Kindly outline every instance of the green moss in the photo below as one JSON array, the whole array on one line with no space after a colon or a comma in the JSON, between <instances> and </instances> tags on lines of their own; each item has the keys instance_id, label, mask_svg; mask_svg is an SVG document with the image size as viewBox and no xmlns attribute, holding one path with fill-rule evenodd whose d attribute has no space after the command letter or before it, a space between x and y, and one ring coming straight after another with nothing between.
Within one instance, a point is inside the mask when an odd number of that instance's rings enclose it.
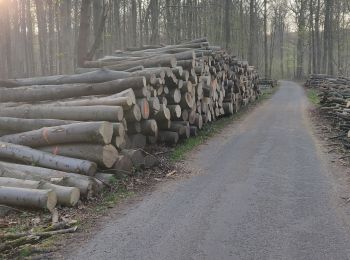
<instances>
[{"instance_id":1,"label":"green moss","mask_svg":"<svg viewBox=\"0 0 350 260\"><path fill-rule=\"evenodd\" d=\"M316 106L319 106L320 102L320 99L318 95L316 90L314 89L308 89L307 92L308 100L309 98L310 102Z\"/></svg>"},{"instance_id":2,"label":"green moss","mask_svg":"<svg viewBox=\"0 0 350 260\"><path fill-rule=\"evenodd\" d=\"M23 248L19 251L19 256L23 258L25 257L29 257L32 253L32 251L30 247L28 246L27 246Z\"/></svg>"}]
</instances>

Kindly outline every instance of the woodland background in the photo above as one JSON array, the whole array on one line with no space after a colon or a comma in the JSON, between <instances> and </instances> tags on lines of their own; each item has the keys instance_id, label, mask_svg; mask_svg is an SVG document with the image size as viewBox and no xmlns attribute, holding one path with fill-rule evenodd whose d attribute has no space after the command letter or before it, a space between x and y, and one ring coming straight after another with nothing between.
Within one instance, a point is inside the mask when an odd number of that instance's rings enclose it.
<instances>
[{"instance_id":1,"label":"woodland background","mask_svg":"<svg viewBox=\"0 0 350 260\"><path fill-rule=\"evenodd\" d=\"M303 78L311 73L321 73L345 76L350 76L350 0L344 0L0 0L0 78L11 78L73 73L75 68L87 60L94 59L113 54L115 50L142 45L176 44L183 41L206 36L212 44L222 46L237 56L256 66L262 76L281 78Z\"/></svg>"}]
</instances>

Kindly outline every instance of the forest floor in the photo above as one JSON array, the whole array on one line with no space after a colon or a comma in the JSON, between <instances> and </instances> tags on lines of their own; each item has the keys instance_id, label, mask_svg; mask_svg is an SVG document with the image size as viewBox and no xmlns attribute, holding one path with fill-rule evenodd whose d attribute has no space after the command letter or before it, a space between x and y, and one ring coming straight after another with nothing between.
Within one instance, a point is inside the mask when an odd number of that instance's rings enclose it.
<instances>
[{"instance_id":1,"label":"forest floor","mask_svg":"<svg viewBox=\"0 0 350 260\"><path fill-rule=\"evenodd\" d=\"M44 256L46 258L62 258L61 251L65 252L68 246L78 240L82 242L92 238L94 234L117 215L122 212L141 201L146 196L153 193L160 185L179 179L186 178L192 175L192 171L184 166L189 153L201 144L205 143L209 139L217 134L228 125L233 123L237 123L260 104L271 97L278 88L264 90L259 100L249 105L231 117L226 117L204 127L197 137L188 139L173 148L158 146L152 147L147 151L156 155L160 163L155 169L137 172L135 176L131 178L116 179L112 186L97 197L87 202L80 203L77 208L58 208L59 219L78 226L77 232L73 234L67 234L46 238L33 245L28 244L23 246L17 247L0 254L1 259L18 257L23 258L39 258ZM2 232L13 234L17 234L23 232L39 232L51 224L52 215L47 212L25 211L13 211L2 219Z\"/></svg>"},{"instance_id":2,"label":"forest floor","mask_svg":"<svg viewBox=\"0 0 350 260\"><path fill-rule=\"evenodd\" d=\"M225 126L220 132L186 155L187 159L183 166L190 174L184 175L175 175L169 180L155 186L152 192L133 197L134 201L110 211L107 217L101 218L89 237L75 238L75 242L66 244L57 256L68 259L258 259L349 259L350 255L349 243L350 209L349 168L339 160L339 154L330 152L323 131L319 131L321 123L314 114L303 88L296 83L283 81L280 88L272 98L240 120Z\"/></svg>"}]
</instances>

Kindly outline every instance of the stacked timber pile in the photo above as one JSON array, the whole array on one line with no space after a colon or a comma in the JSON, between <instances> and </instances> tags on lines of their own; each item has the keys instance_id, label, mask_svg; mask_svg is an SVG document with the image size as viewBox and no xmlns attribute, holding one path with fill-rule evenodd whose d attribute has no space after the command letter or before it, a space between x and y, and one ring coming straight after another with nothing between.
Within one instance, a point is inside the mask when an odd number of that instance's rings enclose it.
<instances>
[{"instance_id":1,"label":"stacked timber pile","mask_svg":"<svg viewBox=\"0 0 350 260\"><path fill-rule=\"evenodd\" d=\"M321 115L329 120L338 132L336 136L332 139L337 139L342 143L345 148L350 149L350 80L346 78L340 78L328 76L326 77L318 77L318 81L315 81L316 77L314 75L309 79L308 86L311 87L317 88L319 99L320 97L320 108L319 108Z\"/></svg>"},{"instance_id":2,"label":"stacked timber pile","mask_svg":"<svg viewBox=\"0 0 350 260\"><path fill-rule=\"evenodd\" d=\"M307 80L305 84L306 87L318 87L326 85L330 83L335 84L345 85L350 84L350 78L342 77L336 77L324 74L311 74Z\"/></svg>"},{"instance_id":3,"label":"stacked timber pile","mask_svg":"<svg viewBox=\"0 0 350 260\"><path fill-rule=\"evenodd\" d=\"M84 68L78 68L76 74L0 81L0 204L52 209L58 204L66 206L74 206L80 197L87 198L98 192L113 174L132 174L133 169L152 167L157 162L156 158L144 151L145 145L159 143L174 145L180 140L195 136L204 125L221 117L235 113L243 106L256 99L260 93L257 83L258 77L254 67L248 65L247 61L240 61L217 46L211 46L205 38L177 45L159 47L147 46L136 49L116 52L115 54L96 61L87 61Z\"/></svg>"},{"instance_id":4,"label":"stacked timber pile","mask_svg":"<svg viewBox=\"0 0 350 260\"><path fill-rule=\"evenodd\" d=\"M257 84L261 89L266 88L273 88L277 86L277 80L274 80L270 78L265 78L261 79L261 77L257 82Z\"/></svg>"}]
</instances>

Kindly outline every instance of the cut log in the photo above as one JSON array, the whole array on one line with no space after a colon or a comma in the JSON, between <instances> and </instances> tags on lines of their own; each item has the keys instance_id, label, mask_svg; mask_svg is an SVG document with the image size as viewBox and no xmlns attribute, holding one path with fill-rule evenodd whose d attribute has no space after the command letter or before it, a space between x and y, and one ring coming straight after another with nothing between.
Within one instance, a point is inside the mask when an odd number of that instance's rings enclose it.
<instances>
[{"instance_id":1,"label":"cut log","mask_svg":"<svg viewBox=\"0 0 350 260\"><path fill-rule=\"evenodd\" d=\"M164 80L165 74L165 69L161 68L155 68L151 70L143 70L135 72L134 72L129 76L134 77L138 77L142 76L146 78L147 83L153 85L157 84L157 78L158 78L162 81Z\"/></svg>"},{"instance_id":2,"label":"cut log","mask_svg":"<svg viewBox=\"0 0 350 260\"><path fill-rule=\"evenodd\" d=\"M57 203L64 206L73 207L77 204L80 198L80 192L78 188L72 187L68 187L57 185L51 183L47 183L45 182L40 185L39 189L49 190L53 190L56 193L57 197Z\"/></svg>"},{"instance_id":3,"label":"cut log","mask_svg":"<svg viewBox=\"0 0 350 260\"><path fill-rule=\"evenodd\" d=\"M179 89L177 88L170 90L168 94L166 94L166 97L169 103L172 104L178 104L181 100L181 93Z\"/></svg>"},{"instance_id":4,"label":"cut log","mask_svg":"<svg viewBox=\"0 0 350 260\"><path fill-rule=\"evenodd\" d=\"M39 150L57 155L75 158L89 161L94 162L98 165L102 167L111 168L114 164L118 156L118 152L116 148L112 145L106 145L86 144L82 144L77 143L73 144L70 144L54 146L41 147Z\"/></svg>"},{"instance_id":5,"label":"cut log","mask_svg":"<svg viewBox=\"0 0 350 260\"><path fill-rule=\"evenodd\" d=\"M181 119L184 121L188 121L189 115L188 109L182 109L181 115Z\"/></svg>"},{"instance_id":6,"label":"cut log","mask_svg":"<svg viewBox=\"0 0 350 260\"><path fill-rule=\"evenodd\" d=\"M171 119L171 114L169 109L164 105L162 105L160 109L153 117L158 121L166 121Z\"/></svg>"},{"instance_id":7,"label":"cut log","mask_svg":"<svg viewBox=\"0 0 350 260\"><path fill-rule=\"evenodd\" d=\"M116 106L120 106L127 109L131 107L134 103L133 98L128 96L124 97L120 97L109 96L105 97L97 97L74 100L66 101L61 101L53 103L49 103L49 105L60 106L90 106L103 105Z\"/></svg>"},{"instance_id":8,"label":"cut log","mask_svg":"<svg viewBox=\"0 0 350 260\"><path fill-rule=\"evenodd\" d=\"M130 134L134 134L141 133L141 123L139 122L130 122L128 125L128 132L129 136Z\"/></svg>"},{"instance_id":9,"label":"cut log","mask_svg":"<svg viewBox=\"0 0 350 260\"><path fill-rule=\"evenodd\" d=\"M178 61L185 60L194 60L196 59L196 55L194 51L192 50L188 51L187 51L174 54L176 58Z\"/></svg>"},{"instance_id":10,"label":"cut log","mask_svg":"<svg viewBox=\"0 0 350 260\"><path fill-rule=\"evenodd\" d=\"M117 136L124 137L125 135L126 130L123 123L112 123L113 131L113 136Z\"/></svg>"},{"instance_id":11,"label":"cut log","mask_svg":"<svg viewBox=\"0 0 350 260\"><path fill-rule=\"evenodd\" d=\"M5 177L0 177L0 186L11 187L23 188L36 189L40 186L40 181L29 180L25 180L13 178Z\"/></svg>"},{"instance_id":12,"label":"cut log","mask_svg":"<svg viewBox=\"0 0 350 260\"><path fill-rule=\"evenodd\" d=\"M8 187L12 187L32 189L37 189L52 190L56 193L57 197L57 204L65 206L75 206L79 200L80 196L80 192L78 188L72 187L66 187L40 181L29 180L25 180L13 178L4 177L0 177L0 186Z\"/></svg>"},{"instance_id":13,"label":"cut log","mask_svg":"<svg viewBox=\"0 0 350 260\"><path fill-rule=\"evenodd\" d=\"M195 67L195 60L193 59L189 59L191 60L178 60L177 62L177 66L181 66L183 69L188 70L189 70Z\"/></svg>"},{"instance_id":14,"label":"cut log","mask_svg":"<svg viewBox=\"0 0 350 260\"><path fill-rule=\"evenodd\" d=\"M67 120L49 119L28 119L20 118L4 117L0 117L0 129L9 130L10 130L11 133L15 133L24 132L35 130L45 127L55 126L59 126L68 124L77 123L78 121Z\"/></svg>"},{"instance_id":15,"label":"cut log","mask_svg":"<svg viewBox=\"0 0 350 260\"><path fill-rule=\"evenodd\" d=\"M160 110L160 102L158 97L151 97L153 98L149 98L148 102L149 100L150 114L152 115L156 113Z\"/></svg>"},{"instance_id":16,"label":"cut log","mask_svg":"<svg viewBox=\"0 0 350 260\"><path fill-rule=\"evenodd\" d=\"M125 149L120 152L125 156L126 156L132 161L133 165L136 169L138 169L144 166L145 162L144 161L144 156L142 152L143 151L131 149Z\"/></svg>"},{"instance_id":17,"label":"cut log","mask_svg":"<svg viewBox=\"0 0 350 260\"><path fill-rule=\"evenodd\" d=\"M165 143L169 145L176 145L179 140L179 136L177 132L167 131L159 131L159 133L158 137L160 142Z\"/></svg>"},{"instance_id":18,"label":"cut log","mask_svg":"<svg viewBox=\"0 0 350 260\"><path fill-rule=\"evenodd\" d=\"M181 117L181 111L182 113L180 105L169 105L167 106L171 114L171 118L176 120L177 119Z\"/></svg>"},{"instance_id":19,"label":"cut log","mask_svg":"<svg viewBox=\"0 0 350 260\"><path fill-rule=\"evenodd\" d=\"M196 116L196 110L194 109L192 109L189 114L189 118L188 120L191 125L195 124Z\"/></svg>"},{"instance_id":20,"label":"cut log","mask_svg":"<svg viewBox=\"0 0 350 260\"><path fill-rule=\"evenodd\" d=\"M171 121L169 120L161 120L163 121L159 121L157 122L158 128L158 129L163 130L167 130L169 129L171 125Z\"/></svg>"},{"instance_id":21,"label":"cut log","mask_svg":"<svg viewBox=\"0 0 350 260\"><path fill-rule=\"evenodd\" d=\"M188 139L190 136L190 126L185 126L185 132L181 135L178 136L185 139Z\"/></svg>"},{"instance_id":22,"label":"cut log","mask_svg":"<svg viewBox=\"0 0 350 260\"><path fill-rule=\"evenodd\" d=\"M129 69L125 70L125 72L130 72L131 73L136 71L140 71L144 69L144 66L140 65L138 66L136 66Z\"/></svg>"},{"instance_id":23,"label":"cut log","mask_svg":"<svg viewBox=\"0 0 350 260\"><path fill-rule=\"evenodd\" d=\"M194 101L191 94L187 92L182 95L180 104L181 108L186 109L192 109L194 105Z\"/></svg>"},{"instance_id":24,"label":"cut log","mask_svg":"<svg viewBox=\"0 0 350 260\"><path fill-rule=\"evenodd\" d=\"M189 81L187 81L183 83L183 87L181 89L181 93L184 94L187 92L192 93L193 89L193 84Z\"/></svg>"},{"instance_id":25,"label":"cut log","mask_svg":"<svg viewBox=\"0 0 350 260\"><path fill-rule=\"evenodd\" d=\"M4 130L0 129L0 137L12 134L14 133L10 130Z\"/></svg>"},{"instance_id":26,"label":"cut log","mask_svg":"<svg viewBox=\"0 0 350 260\"><path fill-rule=\"evenodd\" d=\"M142 88L146 86L146 79L143 77L132 77L134 78L129 78L93 84L86 84L64 85L44 85L13 88L0 88L0 102L31 102L47 100L56 100L68 98L85 96L98 95L109 95L117 93L125 90L131 88L136 90Z\"/></svg>"},{"instance_id":27,"label":"cut log","mask_svg":"<svg viewBox=\"0 0 350 260\"><path fill-rule=\"evenodd\" d=\"M114 174L132 175L133 171L133 163L130 157L123 155L119 155L117 159L115 164L114 164L112 169Z\"/></svg>"},{"instance_id":28,"label":"cut log","mask_svg":"<svg viewBox=\"0 0 350 260\"><path fill-rule=\"evenodd\" d=\"M86 122L82 123L78 123L60 126L48 127L37 130L10 135L2 136L0 139L1 141L16 144L32 147L36 147L52 145L58 144L75 143L85 143L108 144L111 142L113 133L113 127L111 123L105 122Z\"/></svg>"},{"instance_id":29,"label":"cut log","mask_svg":"<svg viewBox=\"0 0 350 260\"><path fill-rule=\"evenodd\" d=\"M169 131L176 132L180 135L178 136L185 136L186 134L186 130L187 132L186 126L178 124L174 124L172 123L169 129Z\"/></svg>"},{"instance_id":30,"label":"cut log","mask_svg":"<svg viewBox=\"0 0 350 260\"><path fill-rule=\"evenodd\" d=\"M137 104L131 107L133 108L130 109L125 111L125 118L127 122L137 122L141 120L142 118L142 116L140 108Z\"/></svg>"},{"instance_id":31,"label":"cut log","mask_svg":"<svg viewBox=\"0 0 350 260\"><path fill-rule=\"evenodd\" d=\"M174 121L170 123L173 125L180 125L188 127L189 126L189 122L187 121Z\"/></svg>"},{"instance_id":32,"label":"cut log","mask_svg":"<svg viewBox=\"0 0 350 260\"><path fill-rule=\"evenodd\" d=\"M190 126L190 136L193 136L194 137L198 135L198 128L195 126Z\"/></svg>"},{"instance_id":33,"label":"cut log","mask_svg":"<svg viewBox=\"0 0 350 260\"><path fill-rule=\"evenodd\" d=\"M232 115L234 113L233 104L234 103L228 102L224 103L223 104L223 108L226 115Z\"/></svg>"},{"instance_id":34,"label":"cut log","mask_svg":"<svg viewBox=\"0 0 350 260\"><path fill-rule=\"evenodd\" d=\"M37 150L24 146L2 142L0 142L0 158L22 161L27 163L34 164L52 169L55 169L63 171L70 172L78 173L86 175L91 176L96 172L97 167L95 163L83 160L60 156L55 155Z\"/></svg>"},{"instance_id":35,"label":"cut log","mask_svg":"<svg viewBox=\"0 0 350 260\"><path fill-rule=\"evenodd\" d=\"M64 84L87 83L96 83L109 81L126 78L131 74L125 72L115 71L104 69L99 70L80 74L70 75L44 76L45 77L27 78L23 79L7 80L0 81L0 87L16 87L20 86L41 85L51 85Z\"/></svg>"},{"instance_id":36,"label":"cut log","mask_svg":"<svg viewBox=\"0 0 350 260\"><path fill-rule=\"evenodd\" d=\"M8 187L0 186L0 204L11 206L20 207L32 208L39 209L47 209L51 211L54 209L57 203L57 197L55 192L51 190L41 190L24 188Z\"/></svg>"},{"instance_id":37,"label":"cut log","mask_svg":"<svg viewBox=\"0 0 350 260\"><path fill-rule=\"evenodd\" d=\"M119 149L125 149L127 142L126 144L126 139L127 135L123 137L118 136L114 137L113 142L115 146Z\"/></svg>"},{"instance_id":38,"label":"cut log","mask_svg":"<svg viewBox=\"0 0 350 260\"><path fill-rule=\"evenodd\" d=\"M194 124L198 129L202 129L203 125L203 119L201 114L197 113L195 115L195 120Z\"/></svg>"},{"instance_id":39,"label":"cut log","mask_svg":"<svg viewBox=\"0 0 350 260\"><path fill-rule=\"evenodd\" d=\"M0 177L8 177L20 179L25 180L30 180L51 182L62 186L73 187L77 187L80 191L81 196L86 198L92 196L93 182L91 178L87 176L73 173L69 173L45 168L16 164L10 163L0 162Z\"/></svg>"},{"instance_id":40,"label":"cut log","mask_svg":"<svg viewBox=\"0 0 350 260\"><path fill-rule=\"evenodd\" d=\"M196 90L196 95L198 100L201 100L203 97L203 87L202 83L198 83L196 87L195 86Z\"/></svg>"},{"instance_id":41,"label":"cut log","mask_svg":"<svg viewBox=\"0 0 350 260\"><path fill-rule=\"evenodd\" d=\"M171 69L173 73L177 78L181 78L184 70L183 69L181 66L177 66L177 67Z\"/></svg>"},{"instance_id":42,"label":"cut log","mask_svg":"<svg viewBox=\"0 0 350 260\"><path fill-rule=\"evenodd\" d=\"M113 184L114 180L115 180L115 176L113 174L107 173L99 173L101 172L97 173L96 174L94 177L96 179L99 181L100 181L104 184L110 185Z\"/></svg>"},{"instance_id":43,"label":"cut log","mask_svg":"<svg viewBox=\"0 0 350 260\"><path fill-rule=\"evenodd\" d=\"M67 120L88 121L111 121L109 122L121 121L123 118L123 107L101 106L78 106L68 107L34 106L22 106L20 107L8 108L4 108L0 110L0 116L5 116L23 118L30 118L34 119L47 118Z\"/></svg>"},{"instance_id":44,"label":"cut log","mask_svg":"<svg viewBox=\"0 0 350 260\"><path fill-rule=\"evenodd\" d=\"M141 121L141 131L144 135L151 136L157 136L158 134L158 127L157 122L153 119L148 119L150 120L145 120Z\"/></svg>"},{"instance_id":45,"label":"cut log","mask_svg":"<svg viewBox=\"0 0 350 260\"><path fill-rule=\"evenodd\" d=\"M148 119L150 115L150 108L149 103L146 98L140 98L142 99L137 99L137 103L139 106L141 111L142 119Z\"/></svg>"},{"instance_id":46,"label":"cut log","mask_svg":"<svg viewBox=\"0 0 350 260\"><path fill-rule=\"evenodd\" d=\"M145 67L145 68L156 67L176 67L176 65L177 61L175 56L173 55L160 55L148 59L132 61L120 62L116 63L118 64L106 66L108 69L117 71L129 69L133 67L141 65Z\"/></svg>"},{"instance_id":47,"label":"cut log","mask_svg":"<svg viewBox=\"0 0 350 260\"><path fill-rule=\"evenodd\" d=\"M133 135L129 135L129 141L127 145L128 148L131 149L144 149L146 145L146 136L145 136L141 134L135 134Z\"/></svg>"},{"instance_id":48,"label":"cut log","mask_svg":"<svg viewBox=\"0 0 350 260\"><path fill-rule=\"evenodd\" d=\"M166 97L164 96L162 97L160 97L159 100L161 105L167 106L168 102Z\"/></svg>"}]
</instances>

